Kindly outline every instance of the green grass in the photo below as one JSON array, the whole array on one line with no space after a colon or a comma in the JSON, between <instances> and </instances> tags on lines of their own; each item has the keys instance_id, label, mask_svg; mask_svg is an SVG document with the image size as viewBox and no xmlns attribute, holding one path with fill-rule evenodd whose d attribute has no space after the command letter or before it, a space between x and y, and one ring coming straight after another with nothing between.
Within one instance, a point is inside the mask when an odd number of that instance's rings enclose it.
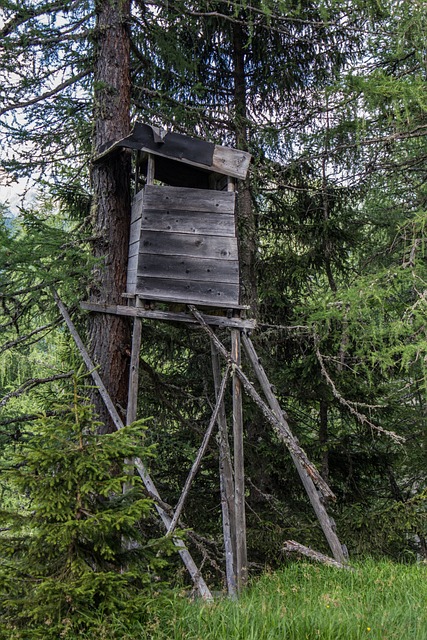
<instances>
[{"instance_id":1,"label":"green grass","mask_svg":"<svg viewBox=\"0 0 427 640\"><path fill-rule=\"evenodd\" d=\"M223 598L212 603L190 602L177 596L153 611L150 621L141 626L136 636L141 640L355 640L363 639L382 640L427 640L427 567L423 565L402 565L389 562L367 561L356 566L354 571L344 571L302 563L292 564L278 572L265 575L256 581L236 603Z\"/></svg>"}]
</instances>

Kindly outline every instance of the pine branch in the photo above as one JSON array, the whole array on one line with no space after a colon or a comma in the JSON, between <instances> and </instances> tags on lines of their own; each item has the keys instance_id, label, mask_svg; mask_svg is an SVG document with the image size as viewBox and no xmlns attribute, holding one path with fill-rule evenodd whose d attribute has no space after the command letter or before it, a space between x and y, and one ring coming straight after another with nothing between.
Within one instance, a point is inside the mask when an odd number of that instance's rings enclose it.
<instances>
[{"instance_id":1,"label":"pine branch","mask_svg":"<svg viewBox=\"0 0 427 640\"><path fill-rule=\"evenodd\" d=\"M0 31L0 38L3 39L19 27L34 18L47 14L51 14L56 11L69 11L80 4L80 0L76 0L68 5L61 0L56 2L48 3L40 5L39 7L33 8L26 7L16 13L3 27Z\"/></svg>"},{"instance_id":2,"label":"pine branch","mask_svg":"<svg viewBox=\"0 0 427 640\"><path fill-rule=\"evenodd\" d=\"M10 341L6 343L0 347L0 354L9 349L13 347L26 341L36 335L44 331L50 331L61 323L59 318L54 321L36 329L27 334L16 339L17 340Z\"/></svg>"},{"instance_id":3,"label":"pine branch","mask_svg":"<svg viewBox=\"0 0 427 640\"><path fill-rule=\"evenodd\" d=\"M388 436L398 444L402 444L406 441L404 437L399 435L392 431L383 428L371 422L367 417L367 416L361 413L353 406L351 402L345 399L339 392L327 371L324 363L324 359L317 345L316 346L316 355L321 368L321 372L331 389L334 396L341 404L347 408L350 413L356 417L360 424L369 426L371 429Z\"/></svg>"},{"instance_id":4,"label":"pine branch","mask_svg":"<svg viewBox=\"0 0 427 640\"><path fill-rule=\"evenodd\" d=\"M85 19L75 24L69 32L60 33L49 37L41 38L32 38L26 39L22 45L19 39L13 40L12 43L15 48L20 45L23 47L23 51L30 46L40 46L44 47L48 45L55 45L66 42L77 42L90 37L93 31L90 29L84 30L78 33L72 33L87 21L86 16Z\"/></svg>"},{"instance_id":5,"label":"pine branch","mask_svg":"<svg viewBox=\"0 0 427 640\"><path fill-rule=\"evenodd\" d=\"M73 85L83 78L91 74L91 70L84 70L60 84L53 89L31 99L13 104L7 106L0 110L0 116L17 109L24 108L43 101L56 95L61 92L66 88Z\"/></svg>"},{"instance_id":6,"label":"pine branch","mask_svg":"<svg viewBox=\"0 0 427 640\"><path fill-rule=\"evenodd\" d=\"M44 378L37 378L29 379L14 391L9 393L4 396L0 402L0 408L2 408L8 401L21 395L35 387L41 384L45 384L54 381L71 377L75 373L73 371L63 374L59 374L52 376Z\"/></svg>"}]
</instances>

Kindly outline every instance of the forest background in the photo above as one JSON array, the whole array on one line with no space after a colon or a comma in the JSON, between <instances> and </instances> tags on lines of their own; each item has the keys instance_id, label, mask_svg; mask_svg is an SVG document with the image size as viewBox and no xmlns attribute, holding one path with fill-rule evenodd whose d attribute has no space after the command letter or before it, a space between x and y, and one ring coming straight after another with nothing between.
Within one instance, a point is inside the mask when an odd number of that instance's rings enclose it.
<instances>
[{"instance_id":1,"label":"forest background","mask_svg":"<svg viewBox=\"0 0 427 640\"><path fill-rule=\"evenodd\" d=\"M109 500L123 477L110 478L111 461L136 454L151 457L150 467L165 503L175 504L210 415L213 387L205 337L191 330L153 322L144 323L139 396L140 418L149 418L140 449L134 450L134 433L100 439L111 428L103 407L92 393L99 421L95 422L84 399L92 390L51 294L54 286L68 305L118 409L125 410L131 324L126 320L81 312L78 302L86 298L117 303L124 289L132 171L128 154L119 154L101 163L92 162L103 146L126 135L135 119L251 152L254 159L249 178L238 187L238 223L243 297L259 324L253 338L295 434L338 498L332 510L339 535L353 558L367 553L402 560L426 559L426 257L425 253L427 90L426 12L423 1L262 1L253 3L172 1L149 3L121 0L1 1L0 36L2 181L28 178L33 201L23 200L17 216L2 204L0 263L1 333L0 359L2 472L2 581L13 593L6 614L15 617L31 594L36 624L59 595L50 581L52 600L46 599L46 578L73 576L73 599L94 591L95 573L112 599L117 582L134 604L148 584L174 572L173 554L166 570L161 559L171 553L167 544L153 542L159 536L146 498L136 480L127 500ZM283 542L291 538L325 551L323 538L286 451L250 403L245 408L248 551L252 573L281 563ZM222 545L217 474L218 452L213 442L184 512L193 551L211 582L221 583ZM92 448L104 450L105 475L90 474ZM120 541L124 534L145 541L124 559ZM81 461L62 455L71 441L85 453ZM45 590L35 596L28 584L36 575ZM133 563L146 568L136 580L132 572ZM87 478L85 492L71 478ZM76 567L75 558L85 558L85 570ZM45 543L54 528L49 555ZM22 581L13 585L18 565ZM83 527L70 530L70 518Z\"/></svg>"}]
</instances>

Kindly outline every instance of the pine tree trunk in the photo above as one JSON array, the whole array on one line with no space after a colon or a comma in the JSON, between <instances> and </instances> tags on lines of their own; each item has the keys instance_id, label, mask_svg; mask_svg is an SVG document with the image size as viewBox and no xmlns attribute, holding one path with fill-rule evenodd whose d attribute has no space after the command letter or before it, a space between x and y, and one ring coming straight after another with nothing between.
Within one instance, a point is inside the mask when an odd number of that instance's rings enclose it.
<instances>
[{"instance_id":1,"label":"pine tree trunk","mask_svg":"<svg viewBox=\"0 0 427 640\"><path fill-rule=\"evenodd\" d=\"M92 185L94 202L92 216L94 241L93 252L98 261L93 273L90 296L92 302L122 303L121 293L125 292L130 208L130 158L126 152L120 152L92 165ZM130 68L129 62L130 38L128 27L130 8L130 0L98 0L96 7L97 17L95 75L94 150L96 155L102 145L121 138L128 134L130 129ZM89 331L91 357L99 366L99 373L118 410L123 414L126 408L127 398L130 334L129 319L100 313L91 315ZM93 399L98 414L104 425L100 431L109 431L114 429L108 414L98 395L94 394Z\"/></svg>"},{"instance_id":2,"label":"pine tree trunk","mask_svg":"<svg viewBox=\"0 0 427 640\"><path fill-rule=\"evenodd\" d=\"M239 181L237 201L237 217L239 237L239 254L241 274L242 294L242 303L250 305L252 313L256 318L258 310L258 300L255 262L257 242L257 235L250 189L250 178L248 177L243 181ZM246 100L246 85L244 39L244 32L241 24L233 23L233 30L234 93L234 120L237 148L248 151L247 109Z\"/></svg>"},{"instance_id":3,"label":"pine tree trunk","mask_svg":"<svg viewBox=\"0 0 427 640\"><path fill-rule=\"evenodd\" d=\"M329 480L329 448L328 444L329 442L328 419L328 403L324 400L320 400L319 421L320 422L319 429L319 441L322 451L321 468L320 470L323 478L327 483Z\"/></svg>"}]
</instances>

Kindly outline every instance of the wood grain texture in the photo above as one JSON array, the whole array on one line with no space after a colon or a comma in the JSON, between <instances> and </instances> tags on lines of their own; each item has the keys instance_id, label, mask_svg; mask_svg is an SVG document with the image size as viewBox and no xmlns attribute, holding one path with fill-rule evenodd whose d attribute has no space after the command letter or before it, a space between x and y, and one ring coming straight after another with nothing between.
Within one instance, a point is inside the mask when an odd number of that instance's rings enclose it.
<instances>
[{"instance_id":1,"label":"wood grain texture","mask_svg":"<svg viewBox=\"0 0 427 640\"><path fill-rule=\"evenodd\" d=\"M190 188L147 185L144 190L144 208L148 209L210 212L230 214L234 214L235 197L235 193Z\"/></svg>"},{"instance_id":2,"label":"wood grain texture","mask_svg":"<svg viewBox=\"0 0 427 640\"><path fill-rule=\"evenodd\" d=\"M141 223L142 234L146 230L211 235L235 237L236 233L234 215L213 213L209 212L170 210L161 211L154 209L148 209L144 208Z\"/></svg>"},{"instance_id":3,"label":"wood grain texture","mask_svg":"<svg viewBox=\"0 0 427 640\"><path fill-rule=\"evenodd\" d=\"M130 227L130 231L129 244L132 244L136 242L139 242L140 238L141 230L141 218L140 218L132 223L131 223Z\"/></svg>"},{"instance_id":4,"label":"wood grain texture","mask_svg":"<svg viewBox=\"0 0 427 640\"><path fill-rule=\"evenodd\" d=\"M213 158L212 167L215 171L240 179L245 179L251 159L251 155L244 151L229 148L221 146L215 146Z\"/></svg>"},{"instance_id":5,"label":"wood grain texture","mask_svg":"<svg viewBox=\"0 0 427 640\"><path fill-rule=\"evenodd\" d=\"M227 260L238 260L237 246L237 242L236 238L186 234L157 232L146 231L143 236L140 243L140 253L143 254L147 253L160 255L183 256L191 256L197 258L207 258Z\"/></svg>"},{"instance_id":6,"label":"wood grain texture","mask_svg":"<svg viewBox=\"0 0 427 640\"><path fill-rule=\"evenodd\" d=\"M143 207L144 195L144 190L140 190L132 199L131 218L131 223L135 222L135 221L141 217Z\"/></svg>"},{"instance_id":7,"label":"wood grain texture","mask_svg":"<svg viewBox=\"0 0 427 640\"><path fill-rule=\"evenodd\" d=\"M129 246L129 255L128 253L129 258L135 255L138 255L139 253L140 244L139 241L137 242L135 242L130 245Z\"/></svg>"},{"instance_id":8,"label":"wood grain texture","mask_svg":"<svg viewBox=\"0 0 427 640\"><path fill-rule=\"evenodd\" d=\"M191 280L177 280L169 278L155 278L138 276L136 289L139 296L144 297L145 293L158 300L177 300L193 304L215 305L228 306L232 307L238 304L239 292L239 284L216 283Z\"/></svg>"},{"instance_id":9,"label":"wood grain texture","mask_svg":"<svg viewBox=\"0 0 427 640\"><path fill-rule=\"evenodd\" d=\"M140 255L136 254L128 258L128 275L132 272L137 270L138 264L139 256Z\"/></svg>"},{"instance_id":10,"label":"wood grain texture","mask_svg":"<svg viewBox=\"0 0 427 640\"><path fill-rule=\"evenodd\" d=\"M84 310L117 315L122 315L128 317L139 317L152 320L156 320L170 322L182 322L193 325L198 325L198 321L190 314L182 312L175 312L156 310L147 310L141 307L134 307L123 305L110 305L99 303L91 303L86 301L82 301L79 306ZM219 316L203 314L203 318L208 325L223 327L232 327L253 330L256 326L256 321L252 319L243 320L239 318L228 318L224 316Z\"/></svg>"},{"instance_id":11,"label":"wood grain texture","mask_svg":"<svg viewBox=\"0 0 427 640\"><path fill-rule=\"evenodd\" d=\"M147 276L163 278L170 278L182 280L196 280L221 283L239 284L239 268L238 261L224 260L205 258L207 259L181 256L166 256L154 254L143 254L139 255L138 274L142 277Z\"/></svg>"}]
</instances>

